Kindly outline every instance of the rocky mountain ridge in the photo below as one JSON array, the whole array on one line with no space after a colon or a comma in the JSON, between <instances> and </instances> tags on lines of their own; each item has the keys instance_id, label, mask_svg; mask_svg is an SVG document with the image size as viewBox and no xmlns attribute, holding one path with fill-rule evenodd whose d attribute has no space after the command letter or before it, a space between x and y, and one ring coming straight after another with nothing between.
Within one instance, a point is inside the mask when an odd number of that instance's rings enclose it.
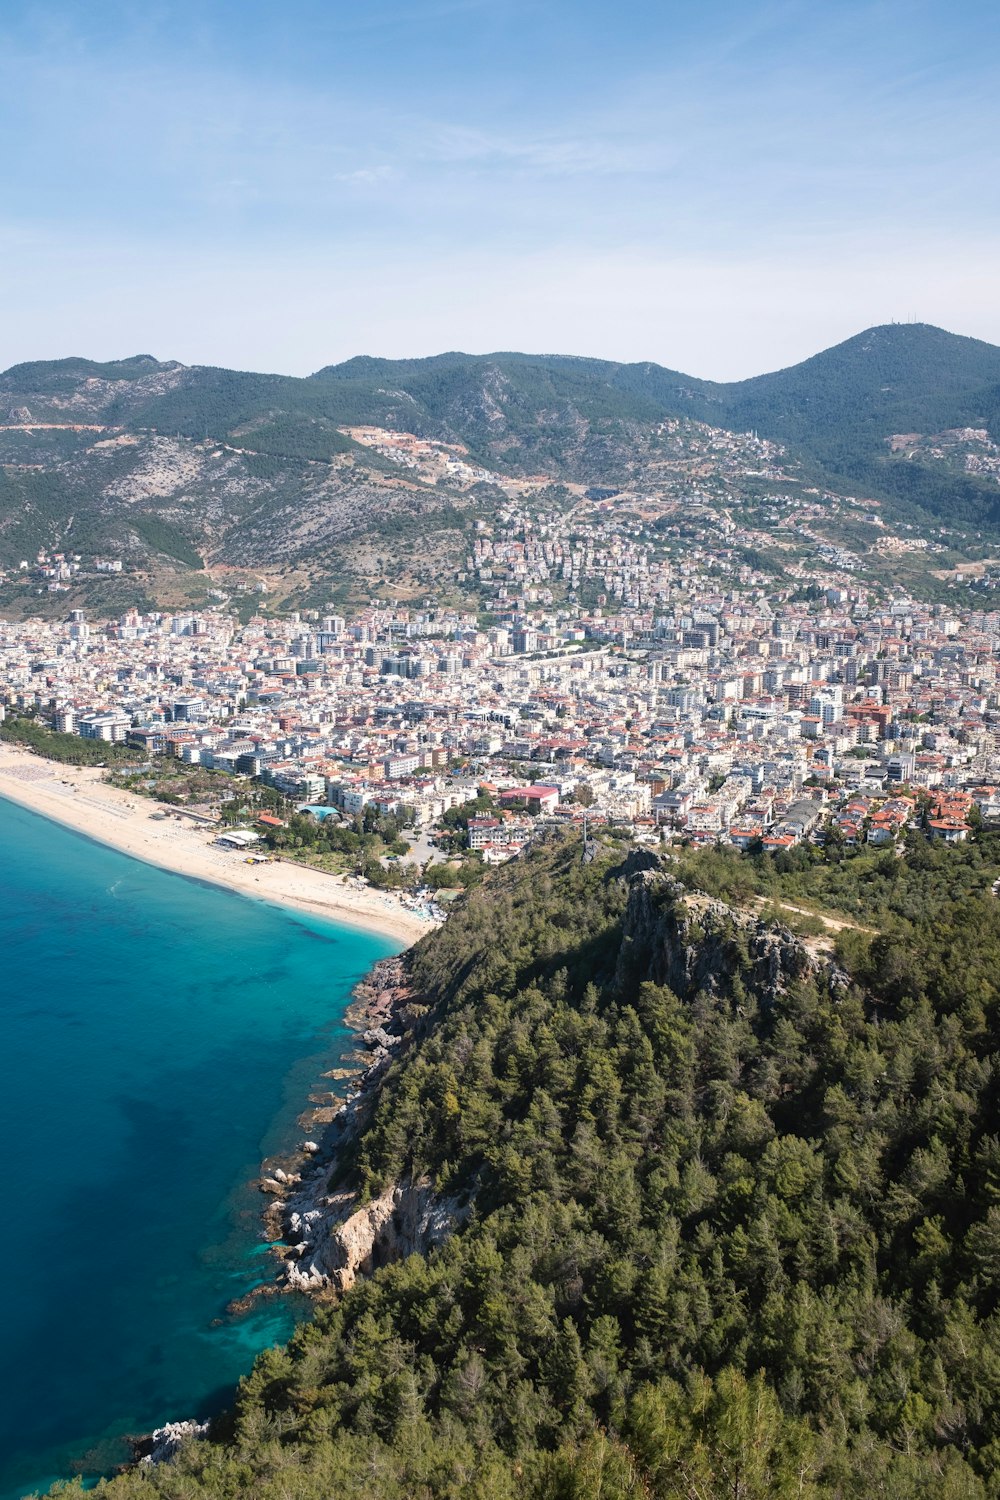
<instances>
[{"instance_id":1,"label":"rocky mountain ridge","mask_svg":"<svg viewBox=\"0 0 1000 1500\"><path fill-rule=\"evenodd\" d=\"M1000 439L1000 348L922 325L891 325L867 332L790 369L727 385L696 379L654 364L518 354L447 354L419 360L353 359L302 379L156 361L148 354L106 364L74 359L16 365L0 377L0 567L16 567L40 548L108 555L153 575L151 590L205 567L263 572L270 580L327 581L325 591L356 577L375 585L390 563L426 550L426 565L413 567L412 587L425 589L462 558L466 527L525 484L555 507L568 486L644 487L652 493L694 481L704 465L751 489L787 472L801 482L879 496L902 515L957 520L979 528L1000 527L1000 486L990 455ZM350 436L362 427L451 446L481 478L474 481L446 469L431 480ZM946 463L927 435L974 431L986 457ZM766 461L714 454L704 433L755 434Z\"/></svg>"}]
</instances>

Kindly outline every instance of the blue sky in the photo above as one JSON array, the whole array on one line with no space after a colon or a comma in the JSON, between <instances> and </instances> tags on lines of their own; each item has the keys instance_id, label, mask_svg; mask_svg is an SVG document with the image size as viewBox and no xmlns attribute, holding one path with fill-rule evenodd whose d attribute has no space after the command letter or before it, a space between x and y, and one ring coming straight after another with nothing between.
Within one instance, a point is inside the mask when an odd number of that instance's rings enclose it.
<instances>
[{"instance_id":1,"label":"blue sky","mask_svg":"<svg viewBox=\"0 0 1000 1500\"><path fill-rule=\"evenodd\" d=\"M512 347L656 361L700 375L731 379L789 363L876 322L915 317L1000 343L1000 48L1000 12L980 1L880 0L596 4L589 0L285 0L37 3L0 3L0 368L22 359L80 353L103 359L133 352L300 374L359 352L396 356Z\"/></svg>"}]
</instances>

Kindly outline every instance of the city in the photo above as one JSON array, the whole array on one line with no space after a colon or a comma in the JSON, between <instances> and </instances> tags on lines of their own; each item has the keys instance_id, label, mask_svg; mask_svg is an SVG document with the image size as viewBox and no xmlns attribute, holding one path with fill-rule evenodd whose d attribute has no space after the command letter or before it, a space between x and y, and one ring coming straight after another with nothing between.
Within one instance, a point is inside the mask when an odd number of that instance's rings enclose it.
<instances>
[{"instance_id":1,"label":"city","mask_svg":"<svg viewBox=\"0 0 1000 1500\"><path fill-rule=\"evenodd\" d=\"M590 818L627 828L641 841L671 838L780 852L806 839L893 845L916 819L930 838L962 841L973 819L1000 815L1000 684L997 673L1000 615L898 599L885 604L832 585L818 602L783 602L758 585L713 593L689 587L698 604L658 609L626 603L619 609L534 606L495 607L486 624L476 613L375 603L352 618L314 613L240 623L219 607L193 614L130 613L103 625L74 610L67 622L0 624L0 661L8 719L29 712L54 731L130 747L153 758L257 780L292 805L336 810L346 821L373 811L431 836L448 810L486 797L467 825L467 846L484 863L499 863L519 853L540 827ZM620 599L643 564L622 544L599 561L610 592ZM523 541L482 545L524 572L535 554L558 566L559 546ZM232 795L216 788L213 814Z\"/></svg>"}]
</instances>

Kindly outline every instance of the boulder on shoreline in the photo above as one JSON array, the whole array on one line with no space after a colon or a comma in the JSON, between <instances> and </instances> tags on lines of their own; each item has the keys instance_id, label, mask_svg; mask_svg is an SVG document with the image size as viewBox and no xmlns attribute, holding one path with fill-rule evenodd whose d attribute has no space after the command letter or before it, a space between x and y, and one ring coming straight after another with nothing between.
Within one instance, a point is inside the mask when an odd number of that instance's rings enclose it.
<instances>
[{"instance_id":1,"label":"boulder on shoreline","mask_svg":"<svg viewBox=\"0 0 1000 1500\"><path fill-rule=\"evenodd\" d=\"M372 1048L390 1049L398 1044L401 1038L397 1036L393 1036L386 1032L382 1026L364 1031L362 1035L362 1040L365 1046Z\"/></svg>"}]
</instances>

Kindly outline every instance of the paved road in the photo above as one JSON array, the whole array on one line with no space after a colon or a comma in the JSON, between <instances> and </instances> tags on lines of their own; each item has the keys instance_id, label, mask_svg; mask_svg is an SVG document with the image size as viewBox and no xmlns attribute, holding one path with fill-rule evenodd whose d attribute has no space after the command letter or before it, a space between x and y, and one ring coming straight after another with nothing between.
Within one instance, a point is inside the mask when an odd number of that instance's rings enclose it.
<instances>
[{"instance_id":1,"label":"paved road","mask_svg":"<svg viewBox=\"0 0 1000 1500\"><path fill-rule=\"evenodd\" d=\"M405 861L422 864L441 862L445 857L439 849L431 846L425 833L416 834L411 830L404 830L401 836L412 844L412 848Z\"/></svg>"}]
</instances>

